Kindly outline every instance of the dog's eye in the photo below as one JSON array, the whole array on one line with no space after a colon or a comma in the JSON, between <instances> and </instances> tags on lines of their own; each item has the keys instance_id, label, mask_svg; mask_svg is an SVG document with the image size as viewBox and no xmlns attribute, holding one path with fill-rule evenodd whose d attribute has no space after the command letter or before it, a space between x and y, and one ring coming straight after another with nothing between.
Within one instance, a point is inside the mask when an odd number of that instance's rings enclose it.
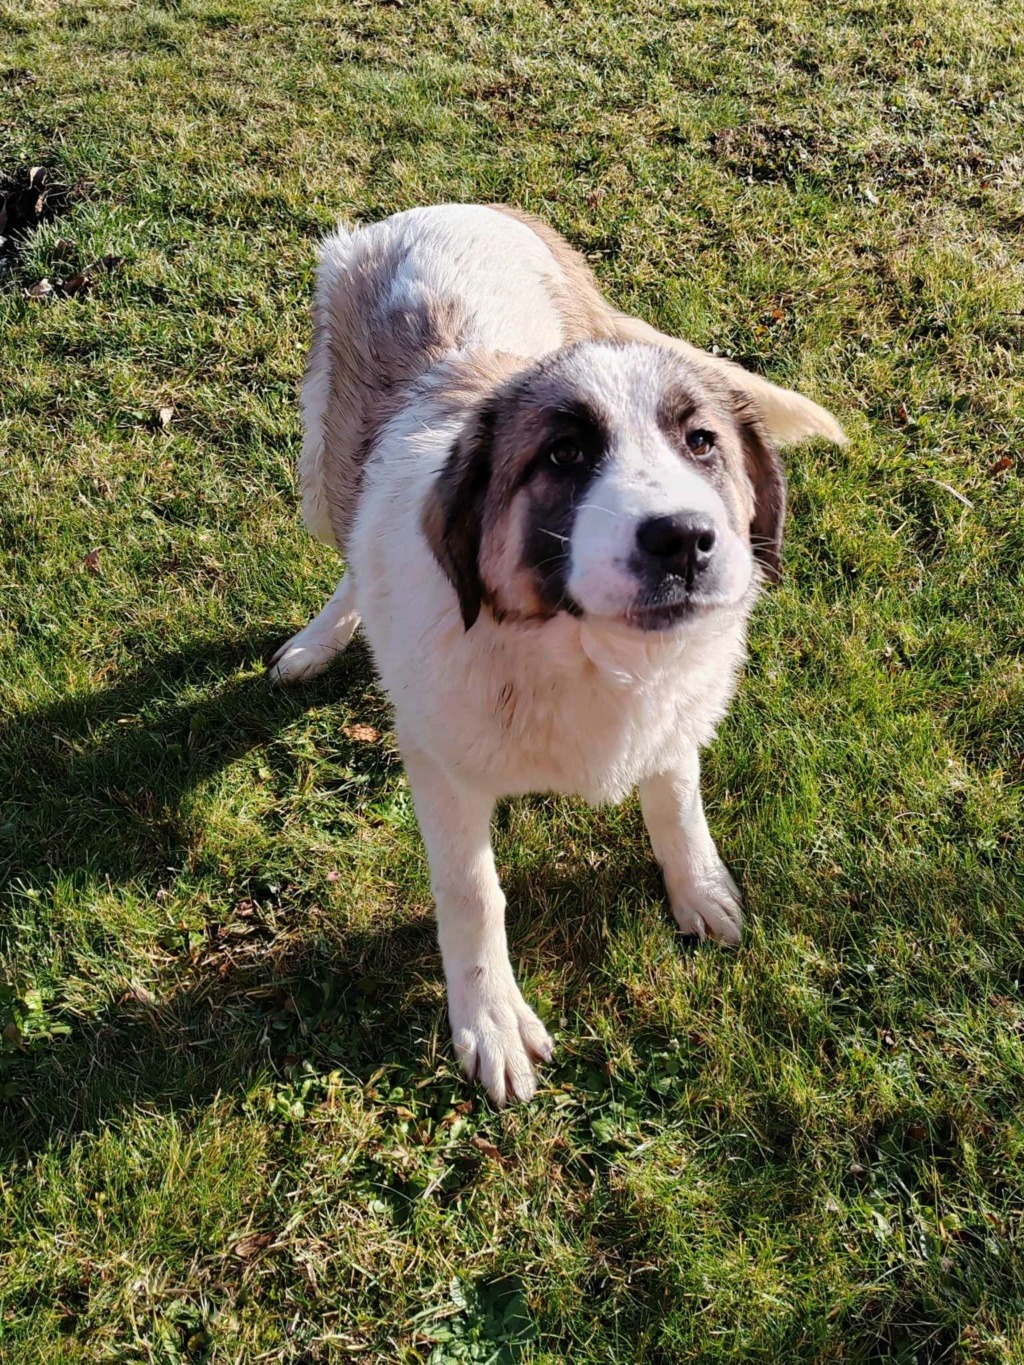
<instances>
[{"instance_id":1,"label":"dog's eye","mask_svg":"<svg viewBox=\"0 0 1024 1365\"><path fill-rule=\"evenodd\" d=\"M690 451L699 458L706 458L712 453L715 443L715 434L705 429L695 429L688 432L686 436L686 442Z\"/></svg>"},{"instance_id":2,"label":"dog's eye","mask_svg":"<svg viewBox=\"0 0 1024 1365\"><path fill-rule=\"evenodd\" d=\"M549 448L548 455L550 462L561 468L567 468L586 464L586 457L580 447L571 441L561 441L556 443Z\"/></svg>"}]
</instances>

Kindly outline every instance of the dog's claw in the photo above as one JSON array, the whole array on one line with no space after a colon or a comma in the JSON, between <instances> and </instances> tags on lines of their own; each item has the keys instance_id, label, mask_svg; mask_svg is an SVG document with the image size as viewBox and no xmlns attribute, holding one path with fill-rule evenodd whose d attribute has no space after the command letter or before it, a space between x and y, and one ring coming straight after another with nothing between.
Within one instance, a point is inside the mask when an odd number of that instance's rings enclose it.
<instances>
[{"instance_id":1,"label":"dog's claw","mask_svg":"<svg viewBox=\"0 0 1024 1365\"><path fill-rule=\"evenodd\" d=\"M669 886L670 903L677 923L683 934L694 935L701 941L709 938L723 945L736 946L741 941L743 917L740 894L733 879L724 864L719 861L717 866L698 878L688 878L685 885Z\"/></svg>"},{"instance_id":2,"label":"dog's claw","mask_svg":"<svg viewBox=\"0 0 1024 1365\"><path fill-rule=\"evenodd\" d=\"M533 1098L538 1086L533 1063L550 1061L555 1044L514 985L500 993L488 993L452 1012L453 1040L456 1054L467 1077L483 1084L495 1106L499 1108L514 1100L526 1102Z\"/></svg>"},{"instance_id":3,"label":"dog's claw","mask_svg":"<svg viewBox=\"0 0 1024 1365\"><path fill-rule=\"evenodd\" d=\"M319 675L329 666L338 653L338 648L321 644L303 645L295 642L300 638L296 636L284 644L270 659L267 669L267 680L272 687L292 684Z\"/></svg>"}]
</instances>

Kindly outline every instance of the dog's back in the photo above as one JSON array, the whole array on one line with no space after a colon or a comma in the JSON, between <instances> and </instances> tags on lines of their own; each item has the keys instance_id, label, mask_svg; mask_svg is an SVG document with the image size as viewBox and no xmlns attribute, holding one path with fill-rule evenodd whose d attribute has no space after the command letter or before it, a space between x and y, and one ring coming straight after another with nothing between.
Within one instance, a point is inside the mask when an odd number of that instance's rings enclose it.
<instances>
[{"instance_id":1,"label":"dog's back","mask_svg":"<svg viewBox=\"0 0 1024 1365\"><path fill-rule=\"evenodd\" d=\"M299 471L304 521L313 535L344 550L356 506L362 469L379 431L401 406L411 386L436 364L454 353L473 349L522 355L524 362L547 353L568 339L551 285L562 270L546 243L523 221L483 206L454 205L411 210L365 228L341 228L324 245L319 266L313 338L303 390L305 436Z\"/></svg>"}]
</instances>

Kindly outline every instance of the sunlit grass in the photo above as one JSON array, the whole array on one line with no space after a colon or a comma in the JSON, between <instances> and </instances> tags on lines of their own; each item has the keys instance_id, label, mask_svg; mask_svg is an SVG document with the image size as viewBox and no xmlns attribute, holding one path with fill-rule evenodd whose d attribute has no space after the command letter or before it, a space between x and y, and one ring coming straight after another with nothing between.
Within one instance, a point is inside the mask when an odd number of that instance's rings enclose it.
<instances>
[{"instance_id":1,"label":"sunlit grass","mask_svg":"<svg viewBox=\"0 0 1024 1365\"><path fill-rule=\"evenodd\" d=\"M7 1023L0 1081L0 1355L7 1361L651 1361L1016 1361L1024 1359L1021 783L1024 739L1020 145L1024 52L1013 6L729 4L344 4L201 0L160 7L34 1L0 9L0 174L44 164L78 193L70 212L37 230L0 281L0 747L6 799L0 819L0 1029ZM532 1107L495 1116L451 1063L425 867L388 713L359 642L328 677L291 694L266 690L261 662L333 589L339 566L301 532L292 481L315 241L337 219L450 199L506 200L542 213L588 255L614 301L811 393L844 421L851 447L793 450L786 583L759 606L742 694L705 763L709 820L748 900L749 936L737 954L678 942L633 802L611 811L541 797L503 807L495 839L523 986L558 1037L559 1052ZM40 277L59 282L108 254L124 261L73 298L27 299Z\"/></svg>"}]
</instances>

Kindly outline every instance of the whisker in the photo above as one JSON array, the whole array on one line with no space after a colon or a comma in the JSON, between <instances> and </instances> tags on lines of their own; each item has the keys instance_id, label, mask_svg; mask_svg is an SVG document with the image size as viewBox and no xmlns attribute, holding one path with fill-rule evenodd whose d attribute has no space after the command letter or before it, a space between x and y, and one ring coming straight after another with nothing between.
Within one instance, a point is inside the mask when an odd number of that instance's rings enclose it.
<instances>
[{"instance_id":1,"label":"whisker","mask_svg":"<svg viewBox=\"0 0 1024 1365\"><path fill-rule=\"evenodd\" d=\"M562 553L556 553L550 557L537 563L536 568L542 569L549 565L560 562L566 562L568 557Z\"/></svg>"}]
</instances>

